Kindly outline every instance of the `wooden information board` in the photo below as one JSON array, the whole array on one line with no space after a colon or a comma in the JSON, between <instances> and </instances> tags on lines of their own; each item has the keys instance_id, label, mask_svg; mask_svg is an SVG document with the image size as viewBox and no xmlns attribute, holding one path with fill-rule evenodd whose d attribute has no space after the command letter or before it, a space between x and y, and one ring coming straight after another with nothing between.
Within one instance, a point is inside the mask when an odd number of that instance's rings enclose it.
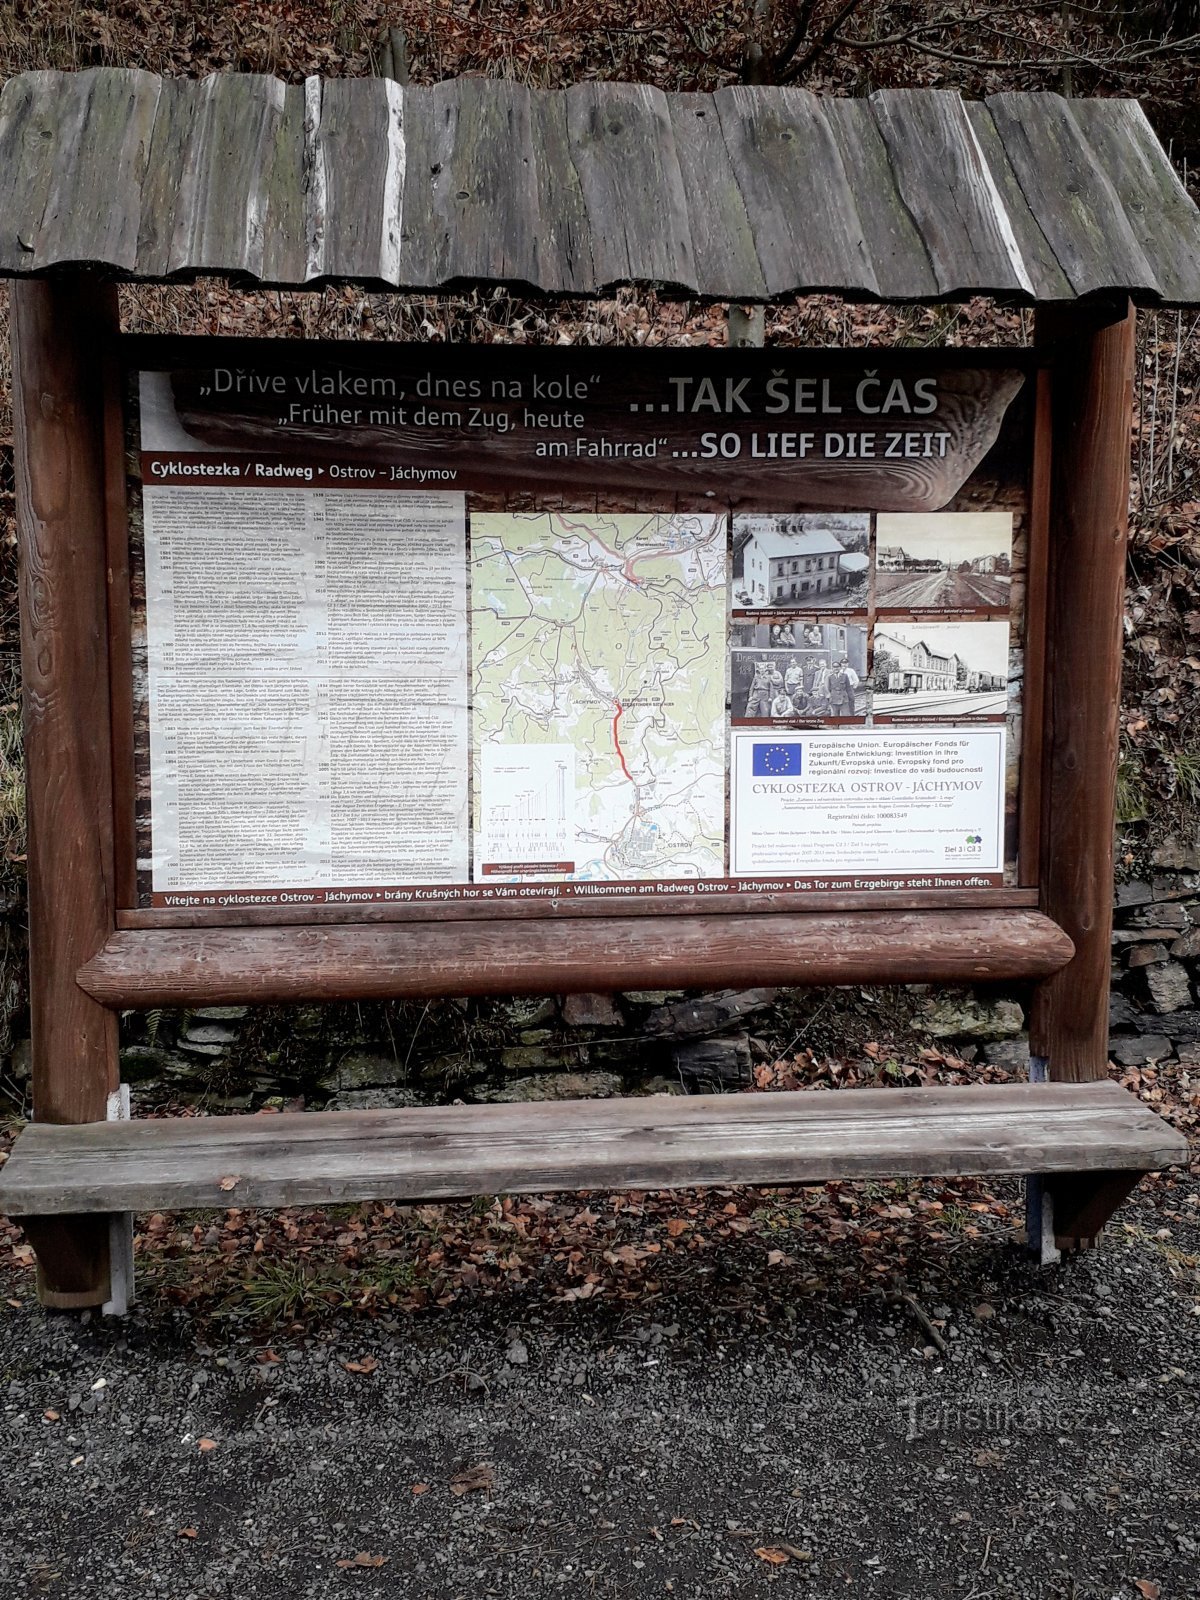
<instances>
[{"instance_id":1,"label":"wooden information board","mask_svg":"<svg viewBox=\"0 0 1200 1600\"><path fill-rule=\"evenodd\" d=\"M1027 642L1044 628L1045 488L1036 482L1039 376L1030 352L607 350L123 338L120 342L127 498L110 531L111 562L130 582L112 626L119 927L256 923L746 910L827 904L1034 904L1038 802L1021 791L1022 747L1041 730L1028 701Z\"/></svg>"}]
</instances>

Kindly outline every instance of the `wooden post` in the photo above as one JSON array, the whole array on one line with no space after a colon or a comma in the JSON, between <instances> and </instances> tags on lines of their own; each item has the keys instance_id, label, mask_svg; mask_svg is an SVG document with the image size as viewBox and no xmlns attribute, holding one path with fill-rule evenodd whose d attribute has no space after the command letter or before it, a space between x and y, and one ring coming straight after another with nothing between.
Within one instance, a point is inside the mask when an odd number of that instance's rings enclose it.
<instances>
[{"instance_id":1,"label":"wooden post","mask_svg":"<svg viewBox=\"0 0 1200 1600\"><path fill-rule=\"evenodd\" d=\"M27 782L33 1115L39 1121L74 1123L105 1120L109 1095L119 1084L117 1017L77 986L76 971L99 951L114 928L112 790L107 622L106 513L103 438L106 365L119 324L116 289L80 277L13 283L11 291L16 492L18 513L25 751ZM38 1254L40 1298L51 1307L101 1305L109 1296L108 1217L32 1218L29 1233Z\"/></svg>"},{"instance_id":2,"label":"wooden post","mask_svg":"<svg viewBox=\"0 0 1200 1600\"><path fill-rule=\"evenodd\" d=\"M1035 986L1031 1017L1031 1055L1044 1060L1048 1078L1076 1082L1102 1078L1107 1073L1116 790L1135 338L1135 313L1127 304L1123 315L1102 325L1094 310L1048 308L1037 312L1037 340L1053 350L1053 428L1044 740L1041 776L1041 908L1072 937L1076 955L1063 969ZM1039 1216L1030 1241L1052 1226L1059 1250L1073 1249L1089 1243L1137 1179L1114 1183L1109 1175L1065 1174L1029 1180Z\"/></svg>"}]
</instances>

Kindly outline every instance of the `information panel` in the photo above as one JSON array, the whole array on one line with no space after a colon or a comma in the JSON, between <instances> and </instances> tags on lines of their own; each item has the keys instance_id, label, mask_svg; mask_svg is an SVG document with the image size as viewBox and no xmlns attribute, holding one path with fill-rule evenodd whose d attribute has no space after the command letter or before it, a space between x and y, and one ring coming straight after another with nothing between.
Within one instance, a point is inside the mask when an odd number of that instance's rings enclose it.
<instances>
[{"instance_id":1,"label":"information panel","mask_svg":"<svg viewBox=\"0 0 1200 1600\"><path fill-rule=\"evenodd\" d=\"M1032 424L1024 371L962 354L923 359L830 352L570 351L174 341L168 351L132 340L131 423L140 471L133 543L139 905L170 908L491 902L841 889L995 887L1014 881L1021 642Z\"/></svg>"}]
</instances>

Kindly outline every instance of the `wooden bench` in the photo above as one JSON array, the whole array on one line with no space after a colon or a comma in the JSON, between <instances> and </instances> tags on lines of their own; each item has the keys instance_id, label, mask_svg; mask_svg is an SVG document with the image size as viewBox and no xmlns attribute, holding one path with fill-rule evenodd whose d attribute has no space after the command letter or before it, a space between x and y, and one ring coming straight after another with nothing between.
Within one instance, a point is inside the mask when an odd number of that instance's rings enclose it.
<instances>
[{"instance_id":1,"label":"wooden bench","mask_svg":"<svg viewBox=\"0 0 1200 1600\"><path fill-rule=\"evenodd\" d=\"M596 1189L655 1189L729 1183L779 1185L897 1176L1043 1174L1060 1198L1055 1227L1061 1238L1091 1236L1084 1200L1103 1190L1107 1209L1117 1202L1095 1175L1108 1173L1124 1195L1143 1173L1185 1160L1186 1140L1120 1086L1105 1081L746 1095L663 1096L607 1100L368 1111L245 1115L26 1127L0 1174L0 1212L38 1223L65 1215L247 1206L315 1205L372 1200L441 1201L487 1193Z\"/></svg>"}]
</instances>

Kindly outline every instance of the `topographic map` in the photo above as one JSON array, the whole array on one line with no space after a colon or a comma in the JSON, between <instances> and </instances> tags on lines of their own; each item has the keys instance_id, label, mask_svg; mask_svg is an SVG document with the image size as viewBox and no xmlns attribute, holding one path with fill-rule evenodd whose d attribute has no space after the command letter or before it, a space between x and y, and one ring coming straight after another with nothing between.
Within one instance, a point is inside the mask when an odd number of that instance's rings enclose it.
<instances>
[{"instance_id":1,"label":"topographic map","mask_svg":"<svg viewBox=\"0 0 1200 1600\"><path fill-rule=\"evenodd\" d=\"M720 877L724 871L725 795L725 663L727 528L723 514L477 513L471 519L471 584L474 730L475 870L476 880L615 880Z\"/></svg>"}]
</instances>

